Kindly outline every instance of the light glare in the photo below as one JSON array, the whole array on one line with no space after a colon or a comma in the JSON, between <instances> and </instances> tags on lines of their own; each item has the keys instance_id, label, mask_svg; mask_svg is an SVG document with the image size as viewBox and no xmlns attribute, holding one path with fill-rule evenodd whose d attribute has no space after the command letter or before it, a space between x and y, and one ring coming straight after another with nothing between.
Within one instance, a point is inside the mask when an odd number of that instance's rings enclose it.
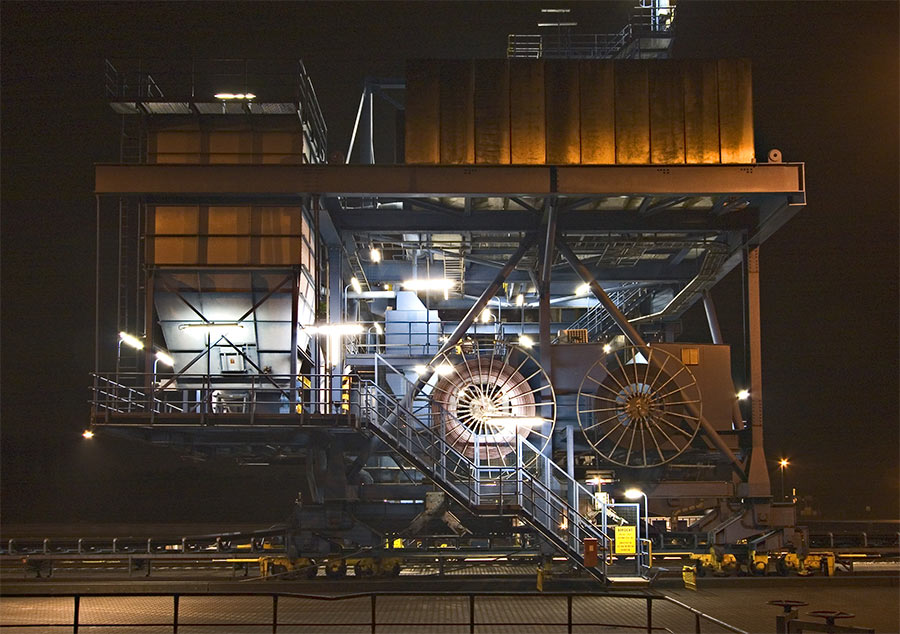
<instances>
[{"instance_id":1,"label":"light glare","mask_svg":"<svg viewBox=\"0 0 900 634\"><path fill-rule=\"evenodd\" d=\"M745 400L749 398L750 394L749 390L745 389L741 389L737 394L737 398L740 400Z\"/></svg>"},{"instance_id":2,"label":"light glare","mask_svg":"<svg viewBox=\"0 0 900 634\"><path fill-rule=\"evenodd\" d=\"M84 430L82 434L83 438L88 439L90 439L94 437L94 433L90 430Z\"/></svg>"},{"instance_id":3,"label":"light glare","mask_svg":"<svg viewBox=\"0 0 900 634\"><path fill-rule=\"evenodd\" d=\"M170 367L174 367L175 362L172 356L162 351L156 351L156 359L161 363Z\"/></svg>"},{"instance_id":4,"label":"light glare","mask_svg":"<svg viewBox=\"0 0 900 634\"><path fill-rule=\"evenodd\" d=\"M354 291L358 294L362 293L362 288L358 278L354 276L355 277L351 277L350 284Z\"/></svg>"},{"instance_id":5,"label":"light glare","mask_svg":"<svg viewBox=\"0 0 900 634\"><path fill-rule=\"evenodd\" d=\"M370 250L370 259L373 263L377 263L381 261L381 253L378 248L372 247Z\"/></svg>"},{"instance_id":6,"label":"light glare","mask_svg":"<svg viewBox=\"0 0 900 634\"><path fill-rule=\"evenodd\" d=\"M144 343L139 339L123 331L119 333L120 340L130 346L134 348L139 350L144 348Z\"/></svg>"},{"instance_id":7,"label":"light glare","mask_svg":"<svg viewBox=\"0 0 900 634\"><path fill-rule=\"evenodd\" d=\"M634 500L638 500L643 496L643 492L639 489L635 488L628 488L624 493L625 499Z\"/></svg>"},{"instance_id":8,"label":"light glare","mask_svg":"<svg viewBox=\"0 0 900 634\"><path fill-rule=\"evenodd\" d=\"M526 335L520 335L518 342L520 346L527 348L530 348L535 344L532 338Z\"/></svg>"},{"instance_id":9,"label":"light glare","mask_svg":"<svg viewBox=\"0 0 900 634\"><path fill-rule=\"evenodd\" d=\"M585 283L578 286L575 291L576 295L580 296L585 295L589 293L591 289L590 284Z\"/></svg>"}]
</instances>

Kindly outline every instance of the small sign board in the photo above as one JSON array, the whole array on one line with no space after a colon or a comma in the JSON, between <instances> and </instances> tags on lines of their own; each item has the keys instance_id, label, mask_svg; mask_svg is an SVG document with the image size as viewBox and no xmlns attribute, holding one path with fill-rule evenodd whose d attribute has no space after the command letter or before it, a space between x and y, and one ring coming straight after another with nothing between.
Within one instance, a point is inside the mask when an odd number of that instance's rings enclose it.
<instances>
[{"instance_id":1,"label":"small sign board","mask_svg":"<svg viewBox=\"0 0 900 634\"><path fill-rule=\"evenodd\" d=\"M697 590L696 579L696 568L693 566L685 565L683 567L682 574L684 585L686 589L695 591Z\"/></svg>"},{"instance_id":2,"label":"small sign board","mask_svg":"<svg viewBox=\"0 0 900 634\"><path fill-rule=\"evenodd\" d=\"M636 526L615 526L615 554L620 555L632 555L637 554L636 543Z\"/></svg>"}]
</instances>

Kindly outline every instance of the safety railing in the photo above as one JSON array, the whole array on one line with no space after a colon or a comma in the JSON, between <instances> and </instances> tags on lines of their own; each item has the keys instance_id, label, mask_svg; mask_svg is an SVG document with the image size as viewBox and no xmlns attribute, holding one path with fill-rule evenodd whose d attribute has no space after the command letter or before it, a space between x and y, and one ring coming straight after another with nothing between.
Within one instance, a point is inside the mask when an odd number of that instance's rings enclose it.
<instances>
[{"instance_id":1,"label":"safety railing","mask_svg":"<svg viewBox=\"0 0 900 634\"><path fill-rule=\"evenodd\" d=\"M66 628L77 634L81 628L151 628L176 634L181 629L220 631L231 627L276 633L298 627L339 632L346 631L380 632L432 628L458 628L473 634L499 628L566 628L567 632L592 628L657 632L701 632L701 621L736 634L748 633L662 594L649 593L607 592L600 596L595 593L509 592L373 592L330 596L269 591L221 592L67 593L3 592L0 597L8 602L0 623L0 628L28 628L33 629ZM526 600L530 606L540 601L540 609L530 610L517 619L509 620L509 610L497 611L498 599L503 603ZM449 600L463 604L444 618L434 618L432 606L446 606ZM147 613L148 598L170 599L169 605ZM47 600L40 612L33 609L42 600ZM72 601L67 608L59 603L63 598ZM537 620L526 617L528 613L540 615ZM15 605L10 599L32 603ZM616 622L610 622L609 614L617 614ZM403 613L398 613L398 601L404 606ZM609 601L620 602L610 610Z\"/></svg>"},{"instance_id":2,"label":"safety railing","mask_svg":"<svg viewBox=\"0 0 900 634\"><path fill-rule=\"evenodd\" d=\"M151 424L156 419L187 420L220 415L230 415L252 425L259 416L320 414L353 416L359 414L359 383L352 375L330 374L305 375L299 380L287 375L263 374L242 374L238 376L195 374L165 375L123 372L111 375L93 374L92 401L94 423L101 423L115 417L119 422L134 414L135 422L142 422L149 416Z\"/></svg>"},{"instance_id":3,"label":"safety railing","mask_svg":"<svg viewBox=\"0 0 900 634\"><path fill-rule=\"evenodd\" d=\"M612 317L602 304L598 303L590 308L570 325L568 329L587 329L589 341L611 329L615 323ZM647 294L647 288L638 284L634 286L609 292L610 299L626 317ZM554 338L554 343L558 340Z\"/></svg>"}]
</instances>

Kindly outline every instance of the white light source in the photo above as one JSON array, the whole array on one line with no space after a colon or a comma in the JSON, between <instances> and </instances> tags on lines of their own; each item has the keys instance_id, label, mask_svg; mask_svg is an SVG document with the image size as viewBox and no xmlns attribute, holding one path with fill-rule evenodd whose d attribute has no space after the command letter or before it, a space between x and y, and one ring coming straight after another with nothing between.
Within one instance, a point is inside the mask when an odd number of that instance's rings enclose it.
<instances>
[{"instance_id":1,"label":"white light source","mask_svg":"<svg viewBox=\"0 0 900 634\"><path fill-rule=\"evenodd\" d=\"M158 362L162 363L170 367L174 367L175 362L172 356L162 351L157 351L155 356Z\"/></svg>"},{"instance_id":2,"label":"white light source","mask_svg":"<svg viewBox=\"0 0 900 634\"><path fill-rule=\"evenodd\" d=\"M455 369L454 366L448 363L444 363L439 365L435 369L436 373L441 376L446 376L455 373Z\"/></svg>"},{"instance_id":3,"label":"white light source","mask_svg":"<svg viewBox=\"0 0 900 634\"><path fill-rule=\"evenodd\" d=\"M139 339L123 331L119 333L119 337L122 342L136 349L144 349L144 343Z\"/></svg>"},{"instance_id":4,"label":"white light source","mask_svg":"<svg viewBox=\"0 0 900 634\"><path fill-rule=\"evenodd\" d=\"M433 279L413 279L402 282L402 285L405 290L414 291L447 291L455 287L456 281L444 278L435 278Z\"/></svg>"},{"instance_id":5,"label":"white light source","mask_svg":"<svg viewBox=\"0 0 900 634\"><path fill-rule=\"evenodd\" d=\"M609 343L605 343L602 348L603 352L607 354L611 352L612 348L612 347Z\"/></svg>"},{"instance_id":6,"label":"white light source","mask_svg":"<svg viewBox=\"0 0 900 634\"><path fill-rule=\"evenodd\" d=\"M589 293L591 289L590 284L585 283L578 286L575 291L576 295L580 296L585 295Z\"/></svg>"},{"instance_id":7,"label":"white light source","mask_svg":"<svg viewBox=\"0 0 900 634\"><path fill-rule=\"evenodd\" d=\"M415 365L413 368L414 372L419 376L420 376L426 373L428 369L427 366L423 365Z\"/></svg>"},{"instance_id":8,"label":"white light source","mask_svg":"<svg viewBox=\"0 0 900 634\"><path fill-rule=\"evenodd\" d=\"M526 335L520 335L518 342L521 347L530 348L535 344L532 338Z\"/></svg>"},{"instance_id":9,"label":"white light source","mask_svg":"<svg viewBox=\"0 0 900 634\"><path fill-rule=\"evenodd\" d=\"M83 438L88 439L90 439L94 437L94 433L90 430L84 430L82 434Z\"/></svg>"},{"instance_id":10,"label":"white light source","mask_svg":"<svg viewBox=\"0 0 900 634\"><path fill-rule=\"evenodd\" d=\"M745 389L741 389L737 394L737 398L740 400L745 400L749 398L750 394L749 390Z\"/></svg>"},{"instance_id":11,"label":"white light source","mask_svg":"<svg viewBox=\"0 0 900 634\"><path fill-rule=\"evenodd\" d=\"M782 469L790 464L788 459L783 459L785 458L781 459L780 458L779 465Z\"/></svg>"},{"instance_id":12,"label":"white light source","mask_svg":"<svg viewBox=\"0 0 900 634\"><path fill-rule=\"evenodd\" d=\"M384 330L380 322L374 322L374 328L377 334L380 335L384 334Z\"/></svg>"},{"instance_id":13,"label":"white light source","mask_svg":"<svg viewBox=\"0 0 900 634\"><path fill-rule=\"evenodd\" d=\"M257 96L252 93L218 93L213 96L217 99L224 100L249 100L253 99Z\"/></svg>"},{"instance_id":14,"label":"white light source","mask_svg":"<svg viewBox=\"0 0 900 634\"><path fill-rule=\"evenodd\" d=\"M372 263L377 263L381 261L381 253L379 249L373 246L370 250L370 259Z\"/></svg>"},{"instance_id":15,"label":"white light source","mask_svg":"<svg viewBox=\"0 0 900 634\"><path fill-rule=\"evenodd\" d=\"M525 300L524 295L520 293L516 296L515 303L518 306L523 306Z\"/></svg>"},{"instance_id":16,"label":"white light source","mask_svg":"<svg viewBox=\"0 0 900 634\"><path fill-rule=\"evenodd\" d=\"M351 286L356 293L362 293L362 288L358 278L354 276L355 277L351 277L350 282Z\"/></svg>"},{"instance_id":17,"label":"white light source","mask_svg":"<svg viewBox=\"0 0 900 634\"><path fill-rule=\"evenodd\" d=\"M482 323L488 323L494 318L490 310L486 308L481 312L480 319Z\"/></svg>"},{"instance_id":18,"label":"white light source","mask_svg":"<svg viewBox=\"0 0 900 634\"><path fill-rule=\"evenodd\" d=\"M624 491L624 495L626 499L633 500L638 500L644 495L641 489L635 488L630 488Z\"/></svg>"},{"instance_id":19,"label":"white light source","mask_svg":"<svg viewBox=\"0 0 900 634\"><path fill-rule=\"evenodd\" d=\"M541 417L527 416L497 415L499 416L487 416L484 421L486 424L498 427L530 427L543 425L548 420Z\"/></svg>"},{"instance_id":20,"label":"white light source","mask_svg":"<svg viewBox=\"0 0 900 634\"><path fill-rule=\"evenodd\" d=\"M354 323L327 324L312 326L304 326L305 331L329 336L336 335L354 335L361 334L364 329L362 324Z\"/></svg>"}]
</instances>

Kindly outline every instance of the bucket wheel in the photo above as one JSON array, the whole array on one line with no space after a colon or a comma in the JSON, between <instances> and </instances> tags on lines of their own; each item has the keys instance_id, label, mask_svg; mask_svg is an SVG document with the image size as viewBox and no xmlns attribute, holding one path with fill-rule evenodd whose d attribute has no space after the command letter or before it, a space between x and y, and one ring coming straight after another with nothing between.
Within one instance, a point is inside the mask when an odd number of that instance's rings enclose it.
<instances>
[{"instance_id":1,"label":"bucket wheel","mask_svg":"<svg viewBox=\"0 0 900 634\"><path fill-rule=\"evenodd\" d=\"M502 467L515 466L517 460L526 464L537 458L532 452L530 458L517 459L518 438L526 439L541 452L551 439L556 417L556 399L549 377L534 357L523 348L500 341L469 341L435 358L432 363L438 377L432 388L431 418L433 427L439 429L442 436L456 451L483 467Z\"/></svg>"},{"instance_id":2,"label":"bucket wheel","mask_svg":"<svg viewBox=\"0 0 900 634\"><path fill-rule=\"evenodd\" d=\"M577 413L579 424L588 442L602 458L620 466L634 468L649 468L667 463L688 449L699 430L702 403L698 383L692 372L673 354L651 346L646 357L640 349L631 346L607 353L591 367L582 381L577 398Z\"/></svg>"}]
</instances>

